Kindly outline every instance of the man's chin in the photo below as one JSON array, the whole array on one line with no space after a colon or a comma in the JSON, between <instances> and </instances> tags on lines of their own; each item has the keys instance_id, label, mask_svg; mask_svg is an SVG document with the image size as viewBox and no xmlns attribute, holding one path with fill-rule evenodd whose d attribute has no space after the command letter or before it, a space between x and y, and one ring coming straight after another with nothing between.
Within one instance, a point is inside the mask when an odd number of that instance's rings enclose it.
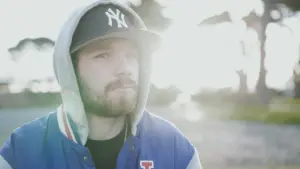
<instances>
[{"instance_id":1,"label":"man's chin","mask_svg":"<svg viewBox=\"0 0 300 169\"><path fill-rule=\"evenodd\" d=\"M91 113L96 115L100 117L117 117L133 114L134 112L134 108L131 108L118 105L107 105L105 109L102 108L101 110L99 109L93 109L95 110L87 113Z\"/></svg>"},{"instance_id":2,"label":"man's chin","mask_svg":"<svg viewBox=\"0 0 300 169\"><path fill-rule=\"evenodd\" d=\"M131 94L127 94L125 95L109 95L112 97L108 97L107 100L107 105L109 109L111 109L112 112L110 113L115 114L129 114L133 112L135 108L137 99L136 95Z\"/></svg>"},{"instance_id":3,"label":"man's chin","mask_svg":"<svg viewBox=\"0 0 300 169\"><path fill-rule=\"evenodd\" d=\"M113 90L107 93L107 98L108 102L116 104L121 104L119 105L125 104L129 104L135 102L136 102L137 93L134 89L130 88L119 88L114 90Z\"/></svg>"},{"instance_id":4,"label":"man's chin","mask_svg":"<svg viewBox=\"0 0 300 169\"><path fill-rule=\"evenodd\" d=\"M122 104L122 102L112 103L110 106L110 107L112 114L131 114L134 110L135 106L136 105L131 102L125 101L124 100Z\"/></svg>"},{"instance_id":5,"label":"man's chin","mask_svg":"<svg viewBox=\"0 0 300 169\"><path fill-rule=\"evenodd\" d=\"M98 114L101 116L110 117L117 117L121 116L130 115L134 113L134 108L122 107L118 107L118 105L115 105L117 106L113 106L115 107L113 108L107 113L102 113Z\"/></svg>"}]
</instances>

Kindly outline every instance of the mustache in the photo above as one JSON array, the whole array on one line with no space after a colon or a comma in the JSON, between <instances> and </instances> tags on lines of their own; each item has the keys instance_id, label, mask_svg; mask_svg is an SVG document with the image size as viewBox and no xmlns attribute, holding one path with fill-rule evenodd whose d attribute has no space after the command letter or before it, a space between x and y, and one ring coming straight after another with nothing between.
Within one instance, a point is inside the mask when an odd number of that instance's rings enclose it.
<instances>
[{"instance_id":1,"label":"mustache","mask_svg":"<svg viewBox=\"0 0 300 169\"><path fill-rule=\"evenodd\" d=\"M118 79L112 82L107 85L105 90L106 92L109 91L119 88L134 88L132 89L137 90L138 88L138 87L137 83L133 80L129 78L121 78L123 79Z\"/></svg>"}]
</instances>

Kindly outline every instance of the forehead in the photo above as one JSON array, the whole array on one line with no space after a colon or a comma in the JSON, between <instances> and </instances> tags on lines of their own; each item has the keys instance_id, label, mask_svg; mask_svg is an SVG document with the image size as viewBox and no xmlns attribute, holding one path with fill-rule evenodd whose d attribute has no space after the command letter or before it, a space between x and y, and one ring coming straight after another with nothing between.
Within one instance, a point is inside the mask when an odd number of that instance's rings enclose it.
<instances>
[{"instance_id":1,"label":"forehead","mask_svg":"<svg viewBox=\"0 0 300 169\"><path fill-rule=\"evenodd\" d=\"M108 39L97 40L93 42L92 42L81 49L78 52L79 55L91 53L102 50L137 50L137 47L135 43L129 40L121 38L112 38Z\"/></svg>"}]
</instances>

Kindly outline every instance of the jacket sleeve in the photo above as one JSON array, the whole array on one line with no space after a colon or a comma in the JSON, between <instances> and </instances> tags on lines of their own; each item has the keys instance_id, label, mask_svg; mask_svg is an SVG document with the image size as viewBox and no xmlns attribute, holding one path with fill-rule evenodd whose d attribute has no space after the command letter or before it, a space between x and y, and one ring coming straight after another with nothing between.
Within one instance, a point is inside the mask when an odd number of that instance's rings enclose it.
<instances>
[{"instance_id":1,"label":"jacket sleeve","mask_svg":"<svg viewBox=\"0 0 300 169\"><path fill-rule=\"evenodd\" d=\"M4 144L0 149L0 169L14 169L12 168L16 169L13 167L14 159L14 151L13 140L13 136L11 136Z\"/></svg>"},{"instance_id":2,"label":"jacket sleeve","mask_svg":"<svg viewBox=\"0 0 300 169\"><path fill-rule=\"evenodd\" d=\"M194 148L194 153L187 167L187 169L202 169L202 168L198 154L197 150L198 149Z\"/></svg>"}]
</instances>

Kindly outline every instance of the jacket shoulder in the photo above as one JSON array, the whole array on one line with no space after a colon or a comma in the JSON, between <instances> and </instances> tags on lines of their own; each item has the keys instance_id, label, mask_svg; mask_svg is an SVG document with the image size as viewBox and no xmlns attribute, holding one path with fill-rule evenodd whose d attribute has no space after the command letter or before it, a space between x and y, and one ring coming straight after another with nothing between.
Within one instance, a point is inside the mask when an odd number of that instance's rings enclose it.
<instances>
[{"instance_id":1,"label":"jacket shoulder","mask_svg":"<svg viewBox=\"0 0 300 169\"><path fill-rule=\"evenodd\" d=\"M171 122L161 117L149 112L148 112L145 114L146 118L144 119L146 126L145 124L145 129L153 135L151 136L155 136L156 135L161 137L159 138L168 139L173 139L175 138L180 140L183 141L189 142L188 140L180 130Z\"/></svg>"},{"instance_id":2,"label":"jacket shoulder","mask_svg":"<svg viewBox=\"0 0 300 169\"><path fill-rule=\"evenodd\" d=\"M159 147L159 149L164 150L166 157L170 153L174 155L174 162L177 168L186 168L189 163L193 157L195 153L195 148L182 132L172 123L169 121L158 116L148 112L144 115L147 117L143 119L144 127L144 132L147 133L147 139L149 139L152 147Z\"/></svg>"},{"instance_id":3,"label":"jacket shoulder","mask_svg":"<svg viewBox=\"0 0 300 169\"><path fill-rule=\"evenodd\" d=\"M13 169L17 165L17 161L20 161L21 159L25 159L30 156L34 154L38 154L38 152L42 149L44 140L46 135L49 121L49 119L53 118L57 114L55 113L49 113L48 115L31 121L26 123L19 127L15 129L9 137L1 148L0 151L0 155L8 164L12 166Z\"/></svg>"},{"instance_id":4,"label":"jacket shoulder","mask_svg":"<svg viewBox=\"0 0 300 169\"><path fill-rule=\"evenodd\" d=\"M13 131L11 136L14 138L14 141L20 142L18 141L25 142L27 144L30 142L34 142L32 141L33 139L35 144L46 132L49 120L50 119L56 114L52 113L49 113L49 114L45 116L40 118L36 118L36 119L29 122L25 123L21 126L17 128ZM27 141L28 139L28 143Z\"/></svg>"}]
</instances>

